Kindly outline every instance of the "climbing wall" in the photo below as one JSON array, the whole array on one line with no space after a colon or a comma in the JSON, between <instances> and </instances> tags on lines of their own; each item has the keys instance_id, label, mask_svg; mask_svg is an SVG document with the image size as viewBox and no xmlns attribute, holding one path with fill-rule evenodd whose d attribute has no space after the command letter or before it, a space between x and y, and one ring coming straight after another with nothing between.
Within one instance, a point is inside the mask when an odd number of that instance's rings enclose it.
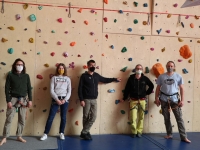
<instances>
[{"instance_id":1,"label":"climbing wall","mask_svg":"<svg viewBox=\"0 0 200 150\"><path fill-rule=\"evenodd\" d=\"M99 84L98 111L97 119L91 130L91 134L112 134L119 133L125 134L130 133L128 102L118 103L123 96L122 92L130 75L136 64L143 64L145 75L148 76L155 86L156 77L151 67L157 63L161 63L165 70L166 62L170 60L174 61L176 65L176 72L182 75L184 80L185 98L183 110L183 116L187 131L200 132L198 113L200 104L199 86L199 55L200 44L199 29L200 23L198 18L200 15L198 10L200 6L196 6L181 8L186 0L180 0L176 2L170 0L166 2L159 0L152 1L148 0L133 1L115 0L106 1L92 0L74 0L73 2L67 0L52 1L54 0L29 0L25 1L16 0L13 2L8 0L4 4L4 13L0 13L0 45L1 49L0 62L0 83L2 99L0 102L0 132L2 132L5 118L6 106L4 90L6 75L11 69L12 64L16 58L20 58L24 60L26 64L27 72L30 76L33 89L33 107L28 110L26 125L23 135L32 135L39 136L43 134L51 103L50 90L50 78L55 73L56 63L64 63L68 68L67 72L72 82L72 93L67 114L67 123L65 134L70 135L79 135L82 128L82 108L79 103L78 93L78 85L81 74L87 71L86 64L89 59L95 59L97 67L95 71L105 77L117 77L122 78L122 82L106 84ZM145 116L144 127L144 132L149 133L161 132L165 133L163 116L159 113L160 109L153 102L155 97L154 92L148 98L148 103L147 108L148 112ZM49 135L57 135L59 131L60 115L58 110ZM185 51L190 51L193 55L186 59L181 56L179 50L186 45L190 48ZM15 117L11 131L11 135L15 135L16 129L17 117ZM174 117L172 117L172 121L174 132L178 131ZM72 6L69 8L69 2Z\"/></svg>"}]
</instances>

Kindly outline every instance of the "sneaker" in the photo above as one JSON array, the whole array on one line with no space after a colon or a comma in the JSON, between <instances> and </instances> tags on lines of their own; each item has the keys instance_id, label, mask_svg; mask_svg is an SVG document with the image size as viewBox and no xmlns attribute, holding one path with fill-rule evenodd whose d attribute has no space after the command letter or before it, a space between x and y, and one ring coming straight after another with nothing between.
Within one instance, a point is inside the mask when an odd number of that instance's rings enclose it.
<instances>
[{"instance_id":1,"label":"sneaker","mask_svg":"<svg viewBox=\"0 0 200 150\"><path fill-rule=\"evenodd\" d=\"M130 136L133 138L137 137L136 136L136 134L131 134Z\"/></svg>"},{"instance_id":2,"label":"sneaker","mask_svg":"<svg viewBox=\"0 0 200 150\"><path fill-rule=\"evenodd\" d=\"M65 137L63 133L60 133L60 138L61 140L65 140Z\"/></svg>"},{"instance_id":3,"label":"sneaker","mask_svg":"<svg viewBox=\"0 0 200 150\"><path fill-rule=\"evenodd\" d=\"M142 136L142 135L138 133L137 136L137 137L141 138Z\"/></svg>"},{"instance_id":4,"label":"sneaker","mask_svg":"<svg viewBox=\"0 0 200 150\"><path fill-rule=\"evenodd\" d=\"M80 137L84 139L85 140L90 140L91 138L87 135L89 134L85 134L81 132L81 133Z\"/></svg>"},{"instance_id":5,"label":"sneaker","mask_svg":"<svg viewBox=\"0 0 200 150\"><path fill-rule=\"evenodd\" d=\"M46 140L47 138L47 134L45 134L39 139L42 141Z\"/></svg>"},{"instance_id":6,"label":"sneaker","mask_svg":"<svg viewBox=\"0 0 200 150\"><path fill-rule=\"evenodd\" d=\"M90 139L91 141L92 139L90 132L88 132L87 135Z\"/></svg>"}]
</instances>

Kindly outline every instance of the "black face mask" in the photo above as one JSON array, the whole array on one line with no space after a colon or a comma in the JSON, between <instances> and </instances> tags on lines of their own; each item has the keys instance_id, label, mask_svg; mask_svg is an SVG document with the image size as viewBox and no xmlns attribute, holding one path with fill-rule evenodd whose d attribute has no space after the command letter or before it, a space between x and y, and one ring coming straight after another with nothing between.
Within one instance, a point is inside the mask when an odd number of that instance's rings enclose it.
<instances>
[{"instance_id":1,"label":"black face mask","mask_svg":"<svg viewBox=\"0 0 200 150\"><path fill-rule=\"evenodd\" d=\"M90 66L89 71L94 72L95 71L95 67L91 67Z\"/></svg>"}]
</instances>

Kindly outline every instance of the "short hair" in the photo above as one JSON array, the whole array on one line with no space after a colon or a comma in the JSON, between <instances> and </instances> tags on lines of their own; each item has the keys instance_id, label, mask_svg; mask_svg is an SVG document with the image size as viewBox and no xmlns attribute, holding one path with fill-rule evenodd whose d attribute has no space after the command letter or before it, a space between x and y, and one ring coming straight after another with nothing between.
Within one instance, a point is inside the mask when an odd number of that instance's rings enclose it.
<instances>
[{"instance_id":1,"label":"short hair","mask_svg":"<svg viewBox=\"0 0 200 150\"><path fill-rule=\"evenodd\" d=\"M137 64L135 67L135 69L139 66L141 66L143 71L143 67L141 64Z\"/></svg>"},{"instance_id":2,"label":"short hair","mask_svg":"<svg viewBox=\"0 0 200 150\"><path fill-rule=\"evenodd\" d=\"M173 63L175 68L175 63L172 61L168 61L166 65L167 67L168 63Z\"/></svg>"},{"instance_id":3,"label":"short hair","mask_svg":"<svg viewBox=\"0 0 200 150\"><path fill-rule=\"evenodd\" d=\"M60 66L63 66L64 70L64 72L63 76L67 76L67 69L65 65L66 64L61 63L57 65L56 71L55 75L57 76L60 75L58 71Z\"/></svg>"},{"instance_id":4,"label":"short hair","mask_svg":"<svg viewBox=\"0 0 200 150\"><path fill-rule=\"evenodd\" d=\"M19 58L15 60L12 66L12 70L10 71L15 72L17 72L16 67L17 62L20 61L23 63L23 69L21 73L25 74L26 72L25 62L21 59Z\"/></svg>"},{"instance_id":5,"label":"short hair","mask_svg":"<svg viewBox=\"0 0 200 150\"><path fill-rule=\"evenodd\" d=\"M90 60L87 62L87 66L91 65L89 64L91 63L95 63L95 61L94 60Z\"/></svg>"}]
</instances>

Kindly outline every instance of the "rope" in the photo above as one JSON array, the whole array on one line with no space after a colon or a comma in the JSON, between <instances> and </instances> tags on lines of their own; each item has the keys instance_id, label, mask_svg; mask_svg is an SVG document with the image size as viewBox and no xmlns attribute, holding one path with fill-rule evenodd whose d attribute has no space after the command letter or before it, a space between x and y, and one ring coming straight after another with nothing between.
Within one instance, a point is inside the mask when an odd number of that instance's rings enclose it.
<instances>
[{"instance_id":1,"label":"rope","mask_svg":"<svg viewBox=\"0 0 200 150\"><path fill-rule=\"evenodd\" d=\"M2 5L1 12L3 15L4 11L4 0L2 0Z\"/></svg>"},{"instance_id":2,"label":"rope","mask_svg":"<svg viewBox=\"0 0 200 150\"><path fill-rule=\"evenodd\" d=\"M71 8L71 3L68 4L69 8L69 12L68 17L71 18L71 10L70 12Z\"/></svg>"}]
</instances>

